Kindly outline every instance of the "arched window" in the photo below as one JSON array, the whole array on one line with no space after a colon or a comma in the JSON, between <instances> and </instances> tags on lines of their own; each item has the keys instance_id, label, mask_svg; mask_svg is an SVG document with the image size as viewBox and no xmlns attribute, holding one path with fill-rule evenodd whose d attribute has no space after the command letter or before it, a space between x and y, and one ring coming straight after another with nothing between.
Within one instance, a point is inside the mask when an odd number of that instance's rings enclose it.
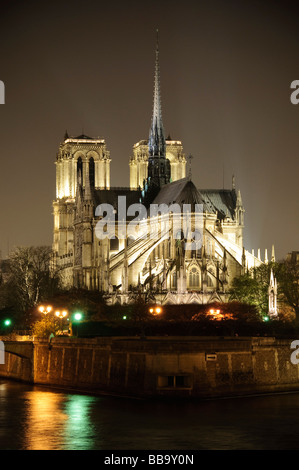
<instances>
[{"instance_id":1,"label":"arched window","mask_svg":"<svg viewBox=\"0 0 299 470\"><path fill-rule=\"evenodd\" d=\"M176 289L177 285L177 275L176 270L174 270L171 275L171 288Z\"/></svg>"},{"instance_id":2,"label":"arched window","mask_svg":"<svg viewBox=\"0 0 299 470\"><path fill-rule=\"evenodd\" d=\"M83 177L83 166L82 159L80 156L77 161L77 180L79 184L79 179L82 185Z\"/></svg>"},{"instance_id":3,"label":"arched window","mask_svg":"<svg viewBox=\"0 0 299 470\"><path fill-rule=\"evenodd\" d=\"M93 157L92 156L89 160L89 175L90 187L93 188L95 187L95 165Z\"/></svg>"},{"instance_id":4,"label":"arched window","mask_svg":"<svg viewBox=\"0 0 299 470\"><path fill-rule=\"evenodd\" d=\"M189 271L189 288L192 289L198 289L200 284L199 281L199 271L194 265Z\"/></svg>"}]
</instances>

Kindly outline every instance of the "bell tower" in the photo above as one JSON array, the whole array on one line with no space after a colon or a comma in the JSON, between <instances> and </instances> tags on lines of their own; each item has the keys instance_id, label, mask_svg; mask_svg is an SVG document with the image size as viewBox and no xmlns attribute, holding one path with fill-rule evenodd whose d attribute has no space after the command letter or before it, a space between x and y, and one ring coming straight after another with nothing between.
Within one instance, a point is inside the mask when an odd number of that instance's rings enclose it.
<instances>
[{"instance_id":1,"label":"bell tower","mask_svg":"<svg viewBox=\"0 0 299 470\"><path fill-rule=\"evenodd\" d=\"M97 189L110 189L110 152L106 149L105 139L92 138L85 135L81 135L77 137L69 137L66 132L64 141L59 148L56 159L56 199L75 198L76 193L76 189L79 171L81 171L83 189L85 187L87 178L91 179L89 183Z\"/></svg>"},{"instance_id":2,"label":"bell tower","mask_svg":"<svg viewBox=\"0 0 299 470\"><path fill-rule=\"evenodd\" d=\"M55 256L55 262L57 266L65 267L69 286L73 282L71 270L74 262L74 214L76 195L79 190L83 190L85 195L94 189L110 189L110 152L107 150L105 140L103 139L89 137L83 134L77 137L71 137L65 132L64 141L60 144L56 159L56 198L53 204L54 225L53 240L53 249ZM69 276L67 273L67 268L69 268Z\"/></svg>"}]
</instances>

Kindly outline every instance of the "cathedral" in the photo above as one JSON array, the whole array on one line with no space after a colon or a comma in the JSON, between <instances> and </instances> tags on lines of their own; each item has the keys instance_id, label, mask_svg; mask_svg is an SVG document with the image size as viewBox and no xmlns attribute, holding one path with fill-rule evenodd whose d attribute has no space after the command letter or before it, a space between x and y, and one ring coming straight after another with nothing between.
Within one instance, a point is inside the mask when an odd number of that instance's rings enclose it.
<instances>
[{"instance_id":1,"label":"cathedral","mask_svg":"<svg viewBox=\"0 0 299 470\"><path fill-rule=\"evenodd\" d=\"M165 137L162 119L159 62L159 47L157 42L155 54L154 95L152 118L148 139L139 141L134 145L129 159L130 187L112 187L110 181L110 153L104 140L83 135L72 137L66 133L56 157L56 199L53 203L54 225L53 247L56 266L61 270L65 287L79 287L102 291L108 304L127 304L133 302L141 293L151 302L162 304L184 304L193 303L204 304L216 301L227 301L229 289L234 278L247 270L264 262L260 256L246 250L243 244L244 214L241 192L236 188L233 176L230 189L204 189L196 187L192 180L190 157L186 158L181 141ZM137 210L142 214L132 227Z\"/></svg>"}]
</instances>

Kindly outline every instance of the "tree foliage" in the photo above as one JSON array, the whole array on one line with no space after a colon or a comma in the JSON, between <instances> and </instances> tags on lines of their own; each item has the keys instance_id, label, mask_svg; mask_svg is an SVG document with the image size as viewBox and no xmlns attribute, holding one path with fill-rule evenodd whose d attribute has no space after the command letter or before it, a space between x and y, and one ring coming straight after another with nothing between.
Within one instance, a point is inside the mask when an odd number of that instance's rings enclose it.
<instances>
[{"instance_id":1,"label":"tree foliage","mask_svg":"<svg viewBox=\"0 0 299 470\"><path fill-rule=\"evenodd\" d=\"M277 271L277 267L276 263L270 263L268 264L264 264L251 269L247 272L233 280L232 287L230 294L230 299L246 304L251 305L256 307L257 311L261 316L268 312L268 293L271 269L275 272Z\"/></svg>"},{"instance_id":2,"label":"tree foliage","mask_svg":"<svg viewBox=\"0 0 299 470\"><path fill-rule=\"evenodd\" d=\"M299 261L294 256L279 263L278 266L277 273L276 273L281 296L281 300L284 302L295 311L296 319L299 322Z\"/></svg>"},{"instance_id":3,"label":"tree foliage","mask_svg":"<svg viewBox=\"0 0 299 470\"><path fill-rule=\"evenodd\" d=\"M7 280L0 285L0 303L2 308L11 308L20 315L22 315L58 291L60 282L58 271L53 269L52 260L52 251L50 247L44 246L38 247L17 247L9 257L8 264Z\"/></svg>"},{"instance_id":4,"label":"tree foliage","mask_svg":"<svg viewBox=\"0 0 299 470\"><path fill-rule=\"evenodd\" d=\"M55 336L61 329L61 323L53 315L49 315L34 323L31 330L32 335L42 339L49 339L50 335L52 334Z\"/></svg>"}]
</instances>

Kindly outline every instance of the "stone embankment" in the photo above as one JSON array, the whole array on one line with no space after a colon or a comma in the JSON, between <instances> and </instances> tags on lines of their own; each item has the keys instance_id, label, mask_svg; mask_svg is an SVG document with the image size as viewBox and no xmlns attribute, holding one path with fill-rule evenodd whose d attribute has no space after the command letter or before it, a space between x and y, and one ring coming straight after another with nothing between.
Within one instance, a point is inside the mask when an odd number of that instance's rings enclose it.
<instances>
[{"instance_id":1,"label":"stone embankment","mask_svg":"<svg viewBox=\"0 0 299 470\"><path fill-rule=\"evenodd\" d=\"M5 364L0 365L0 377L7 377L31 383L96 393L105 393L128 396L147 397L165 396L170 397L209 397L230 396L278 391L299 390L299 366L291 362L291 340L271 338L199 337L105 337L88 339L65 337L56 337L49 342L45 340L23 341L5 341Z\"/></svg>"}]
</instances>

